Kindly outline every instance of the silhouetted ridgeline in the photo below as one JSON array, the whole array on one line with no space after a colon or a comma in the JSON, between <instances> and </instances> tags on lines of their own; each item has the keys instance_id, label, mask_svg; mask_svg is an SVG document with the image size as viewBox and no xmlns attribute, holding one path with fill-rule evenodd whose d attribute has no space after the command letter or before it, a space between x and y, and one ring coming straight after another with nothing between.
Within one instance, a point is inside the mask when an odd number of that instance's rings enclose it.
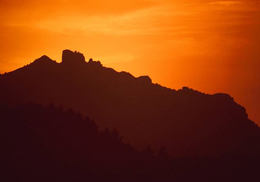
<instances>
[{"instance_id":1,"label":"silhouetted ridgeline","mask_svg":"<svg viewBox=\"0 0 260 182\"><path fill-rule=\"evenodd\" d=\"M167 181L186 182L195 181L227 182L234 181L238 182L250 181L250 182L259 180L259 158L231 154L222 156L217 158L186 158L172 159L167 154L167 149L162 147L158 156L153 156L149 146L144 152L138 152L129 145L122 142L117 130L110 131L106 129L98 132L96 123L88 118L84 118L78 113L70 109L65 111L60 107L56 107L52 104L45 107L34 104L28 104L9 107L5 105L0 105L0 134L1 148L0 152L1 170L0 181L9 182L17 181L36 182L79 182L94 181L98 182L117 181L141 182L146 181L156 182Z\"/></svg>"},{"instance_id":2,"label":"silhouetted ridgeline","mask_svg":"<svg viewBox=\"0 0 260 182\"><path fill-rule=\"evenodd\" d=\"M144 76L137 78L126 72L117 72L110 68L103 67L102 64L91 59L87 63L81 53L64 50L62 57L62 62L58 63L45 56L43 56L29 65L9 73L0 76L0 103L6 103L11 104L32 102L47 105L51 103L80 111L84 115L94 119L102 130L106 127L111 129L117 128L124 137L124 141L129 142L138 150L142 150L149 145L156 151L163 145L168 149L168 153L173 156L216 156L232 152L233 153L251 155L259 154L260 128L248 119L245 109L241 106L234 102L233 98L226 94L219 94L209 95L201 93L185 87L178 91L163 87L157 84L153 84L151 80L148 76Z\"/></svg>"},{"instance_id":3,"label":"silhouetted ridgeline","mask_svg":"<svg viewBox=\"0 0 260 182\"><path fill-rule=\"evenodd\" d=\"M0 125L1 147L1 165L6 173L4 181L12 180L25 181L29 180L34 181L55 181L56 176L60 182L68 179L73 182L73 179L81 181L77 176L79 174L85 180L94 176L103 178L103 168L110 173L119 173L121 166L125 162L131 162L140 161L141 155L129 145L123 144L117 130L110 131L107 129L98 132L96 123L92 121L88 118L84 118L79 114L70 109L65 112L60 108L56 108L53 104L46 107L29 103L28 105L21 105L10 108L5 105L0 105Z\"/></svg>"}]
</instances>

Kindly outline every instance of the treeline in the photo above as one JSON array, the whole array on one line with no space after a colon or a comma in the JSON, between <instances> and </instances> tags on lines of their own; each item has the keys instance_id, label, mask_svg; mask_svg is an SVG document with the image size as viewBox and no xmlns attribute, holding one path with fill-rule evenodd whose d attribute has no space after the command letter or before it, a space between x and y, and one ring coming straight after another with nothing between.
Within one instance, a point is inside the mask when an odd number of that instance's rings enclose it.
<instances>
[{"instance_id":1,"label":"treeline","mask_svg":"<svg viewBox=\"0 0 260 182\"><path fill-rule=\"evenodd\" d=\"M70 109L65 111L60 107L56 107L52 104L45 107L35 104L27 104L10 107L6 105L0 105L0 113L1 169L0 181L37 181L41 182L64 181L138 181L227 181L253 181L259 178L258 170L259 158L255 158L230 154L216 158L183 158L175 159L167 155L167 149L162 147L158 155L154 155L151 148L147 147L147 149L141 152L136 150L130 145L122 142L122 138L116 129L111 131L107 128L100 132L96 123L87 117L85 118L80 114Z\"/></svg>"}]
</instances>

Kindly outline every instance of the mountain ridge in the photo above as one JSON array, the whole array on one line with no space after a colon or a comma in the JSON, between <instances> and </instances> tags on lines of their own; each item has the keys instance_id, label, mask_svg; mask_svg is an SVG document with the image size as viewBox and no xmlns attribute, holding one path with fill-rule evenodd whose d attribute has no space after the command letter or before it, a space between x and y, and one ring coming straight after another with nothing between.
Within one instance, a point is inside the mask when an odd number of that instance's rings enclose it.
<instances>
[{"instance_id":1,"label":"mountain ridge","mask_svg":"<svg viewBox=\"0 0 260 182\"><path fill-rule=\"evenodd\" d=\"M129 142L139 149L143 149L145 146L150 145L157 150L162 145L166 146L172 155L217 155L230 152L249 152L259 147L256 143L251 141L253 137L259 138L259 127L249 119L245 109L234 101L230 95L219 93L211 95L207 94L185 87L179 90L170 89L153 83L149 76L135 77L126 72L117 72L113 69L104 67L99 61L94 61L91 58L87 63L82 53L64 50L61 63L52 60L46 56L37 59L29 65L9 73L5 74L0 77L0 83L5 89L0 91L1 96L0 101L5 103L34 102L46 105L52 102L58 104L78 110L83 114L92 118L103 128L107 126L110 128L116 127L122 134L127 142ZM247 150L244 146L248 143L252 143ZM218 147L220 142L223 147Z\"/></svg>"},{"instance_id":2,"label":"mountain ridge","mask_svg":"<svg viewBox=\"0 0 260 182\"><path fill-rule=\"evenodd\" d=\"M41 182L64 181L62 182L83 181L94 181L98 182L105 181L123 181L130 182L134 181L139 182L148 181L152 182L165 181L163 182L172 181L184 182L195 181L212 181L216 182L231 181L256 181L259 179L258 168L260 157L256 157L232 154L228 154L217 157L185 158L173 158L169 156L166 148L162 146L159 152L154 153L149 146L144 150L140 152L134 149L131 145L123 143L122 139L117 130L110 131L106 128L105 130L99 130L95 122L87 117L84 118L80 113L76 112L71 109L65 110L61 107L57 107L53 104L44 107L39 104L21 104L11 107L0 103L0 137L1 145L0 156L2 169L1 181L10 182L14 181Z\"/></svg>"}]
</instances>

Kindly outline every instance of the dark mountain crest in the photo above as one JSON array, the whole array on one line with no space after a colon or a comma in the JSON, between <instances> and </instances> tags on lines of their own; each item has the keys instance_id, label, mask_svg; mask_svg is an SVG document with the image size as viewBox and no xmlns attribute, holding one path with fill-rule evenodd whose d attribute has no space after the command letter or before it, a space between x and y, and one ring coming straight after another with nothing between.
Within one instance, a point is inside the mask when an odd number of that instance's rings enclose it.
<instances>
[{"instance_id":1,"label":"dark mountain crest","mask_svg":"<svg viewBox=\"0 0 260 182\"><path fill-rule=\"evenodd\" d=\"M47 56L45 55L44 55L34 61L32 64L45 64L45 65L49 64L58 63Z\"/></svg>"},{"instance_id":2,"label":"dark mountain crest","mask_svg":"<svg viewBox=\"0 0 260 182\"><path fill-rule=\"evenodd\" d=\"M3 170L0 181L37 181L41 182L50 181L62 181L66 182L77 181L169 181L258 181L259 175L260 128L248 118L245 108L236 103L230 95L220 93L212 95L203 93L186 87L176 91L153 83L147 75L136 78L127 72L117 72L111 68L106 68L98 61L90 59L87 63L82 53L64 50L62 56L62 62L58 63L46 56L42 56L29 65L4 75L0 75L0 138L1 144L0 159ZM95 119L96 123L85 116ZM21 104L23 103L38 103L36 104ZM54 107L61 104L64 107ZM200 157L195 159L189 157ZM79 111L82 115L75 111Z\"/></svg>"},{"instance_id":3,"label":"dark mountain crest","mask_svg":"<svg viewBox=\"0 0 260 182\"><path fill-rule=\"evenodd\" d=\"M91 57L87 63L83 54L77 51L74 51L74 52L68 49L62 51L62 59L61 63L58 63L54 60L45 55L44 55L37 59L32 63L29 65L49 66L47 65L54 64L59 64L68 68L82 67L87 66L92 69L95 70L95 69L104 68L115 71L111 68L108 68L104 67L100 61L94 61ZM147 84L152 83L152 81L150 77L146 75L136 77L138 83L143 84ZM120 73L122 77L130 79L136 78L133 76L133 75L127 72L123 71L120 72Z\"/></svg>"},{"instance_id":4,"label":"dark mountain crest","mask_svg":"<svg viewBox=\"0 0 260 182\"><path fill-rule=\"evenodd\" d=\"M63 50L62 55L62 60L61 64L70 66L74 66L79 65L77 66L84 65L86 63L89 63L87 64L93 66L93 65L97 66L102 67L102 65L100 61L94 61L91 57L88 62L85 61L85 58L83 54L77 51L74 51L74 52L70 50L66 49L67 50Z\"/></svg>"},{"instance_id":5,"label":"dark mountain crest","mask_svg":"<svg viewBox=\"0 0 260 182\"><path fill-rule=\"evenodd\" d=\"M73 52L69 50L63 50L62 55L62 62L60 63L70 65L78 64L82 64L85 63L85 59L84 55L78 52L77 51Z\"/></svg>"},{"instance_id":6,"label":"dark mountain crest","mask_svg":"<svg viewBox=\"0 0 260 182\"><path fill-rule=\"evenodd\" d=\"M230 152L247 153L257 153L260 149L260 130L258 126L248 118L245 108L236 103L230 95L220 93L212 95L200 92L187 87L177 90L164 87L157 84L153 84L151 79L147 76L142 76L137 78L126 72L118 72L111 68L104 67L99 61L94 61L91 58L87 63L82 53L64 50L62 54L62 60L60 64L46 56L37 59L30 65L4 75L0 76L0 103L26 103L30 102L39 103L45 105L52 102L58 105L62 105L66 108L72 108L79 111L85 116L89 116L95 120L101 128L118 128L124 136L124 141L129 142L134 145L137 149L142 150L149 144L153 148L158 151L162 144L167 148L167 154L176 156L195 155L218 155ZM220 142L222 147L218 146Z\"/></svg>"},{"instance_id":7,"label":"dark mountain crest","mask_svg":"<svg viewBox=\"0 0 260 182\"><path fill-rule=\"evenodd\" d=\"M136 79L141 83L145 83L143 84L148 83L152 83L152 81L150 77L148 76L141 76Z\"/></svg>"},{"instance_id":8,"label":"dark mountain crest","mask_svg":"<svg viewBox=\"0 0 260 182\"><path fill-rule=\"evenodd\" d=\"M94 65L98 66L103 67L100 61L94 61L91 57L87 63L83 54L77 51L72 51L67 49L62 51L62 58L61 63L58 63L54 60L45 55L44 55L37 59L29 65L42 65L57 63L65 66L81 66L85 64L86 66L86 64L90 65ZM27 66L29 66L28 65L24 65Z\"/></svg>"}]
</instances>

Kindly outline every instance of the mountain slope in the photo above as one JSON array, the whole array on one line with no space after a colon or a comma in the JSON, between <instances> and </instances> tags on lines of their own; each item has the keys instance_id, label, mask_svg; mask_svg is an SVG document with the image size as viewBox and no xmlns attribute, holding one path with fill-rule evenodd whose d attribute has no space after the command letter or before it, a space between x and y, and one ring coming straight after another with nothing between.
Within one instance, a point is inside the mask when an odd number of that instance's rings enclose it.
<instances>
[{"instance_id":1,"label":"mountain slope","mask_svg":"<svg viewBox=\"0 0 260 182\"><path fill-rule=\"evenodd\" d=\"M119 73L112 69L103 67L100 62L96 62L91 59L87 63L81 53L64 50L61 63L57 63L46 56L41 57L29 65L9 73L0 76L0 82L1 88L0 95L0 102L9 103L34 102L44 104L54 103L66 107L70 107L94 119L98 124L102 128L106 127L119 129L123 136L125 141L129 142L138 149L142 149L149 145L156 149L162 145L166 146L170 154L178 156L183 155L218 155L231 152L253 154L259 152L260 128L248 119L245 109L241 106L234 102L233 98L226 94L218 94L210 95L201 93L185 87L178 91L163 87L157 84L153 84L148 76L144 76L137 78L128 73L124 72Z\"/></svg>"},{"instance_id":2,"label":"mountain slope","mask_svg":"<svg viewBox=\"0 0 260 182\"><path fill-rule=\"evenodd\" d=\"M151 182L170 182L174 181L179 182L188 182L192 181L197 182L205 181L216 182L227 182L234 181L238 182L251 181L259 181L259 169L258 169L260 158L248 156L230 154L212 158L207 157L197 158L184 158L174 159L168 156L165 148L160 151L159 155L152 155L151 150L148 149L142 152L137 151L129 145L123 143L116 129L111 132L107 129L100 131L97 130L97 125L87 117L85 118L80 115L69 108L66 112L60 107L56 107L52 104L45 107L38 104L20 104L16 106L10 107L0 104L0 136L1 148L0 152L1 170L0 181L9 182L25 181L28 182L55 182L59 181L66 182L83 182L88 181L103 182L101 181L138 182L148 181Z\"/></svg>"},{"instance_id":3,"label":"mountain slope","mask_svg":"<svg viewBox=\"0 0 260 182\"><path fill-rule=\"evenodd\" d=\"M139 173L138 165L145 166L145 160L153 158L137 151L129 145L123 143L116 129L111 132L107 129L100 131L97 130L97 125L88 118L84 118L79 114L70 109L65 112L60 107L58 108L52 104L45 107L34 104L18 105L20 106L8 107L5 105L0 105L0 133L1 149L0 153L1 167L1 172L0 181L10 182L13 181L104 181L115 181L114 179L121 181L127 181L126 176L131 177ZM149 168L144 168L142 172L150 172ZM130 178L129 180L133 181L135 180Z\"/></svg>"}]
</instances>

